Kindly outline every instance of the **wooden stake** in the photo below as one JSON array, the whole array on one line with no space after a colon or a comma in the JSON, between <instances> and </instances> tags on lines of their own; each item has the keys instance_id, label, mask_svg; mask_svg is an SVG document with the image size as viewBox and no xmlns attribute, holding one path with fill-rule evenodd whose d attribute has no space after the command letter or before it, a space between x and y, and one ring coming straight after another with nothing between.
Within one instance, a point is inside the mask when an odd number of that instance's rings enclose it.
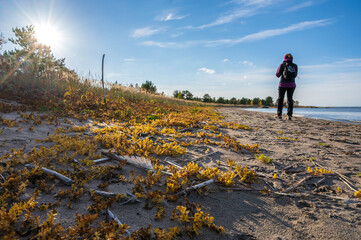
<instances>
[{"instance_id":1,"label":"wooden stake","mask_svg":"<svg viewBox=\"0 0 361 240\"><path fill-rule=\"evenodd\" d=\"M102 78L101 80L102 82L103 91L104 103L106 107L106 99L105 95L104 80L104 62L105 54L103 54L102 59Z\"/></svg>"}]
</instances>

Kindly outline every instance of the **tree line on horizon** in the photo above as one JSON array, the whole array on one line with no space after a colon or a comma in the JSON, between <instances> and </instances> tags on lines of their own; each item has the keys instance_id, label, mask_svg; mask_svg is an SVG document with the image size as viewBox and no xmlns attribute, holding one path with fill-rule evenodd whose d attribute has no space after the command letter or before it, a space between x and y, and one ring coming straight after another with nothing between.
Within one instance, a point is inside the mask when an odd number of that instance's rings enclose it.
<instances>
[{"instance_id":1,"label":"tree line on horizon","mask_svg":"<svg viewBox=\"0 0 361 240\"><path fill-rule=\"evenodd\" d=\"M204 102L209 103L229 104L240 105L255 105L270 106L274 106L273 98L271 96L267 96L264 100L258 97L251 99L243 97L240 99L233 97L229 99L222 97L217 98L217 100L214 96L213 99L208 93L204 94L202 98L193 96L193 95L190 91L186 90L180 91L182 90L175 90L173 93L173 97L175 98L189 100Z\"/></svg>"}]
</instances>

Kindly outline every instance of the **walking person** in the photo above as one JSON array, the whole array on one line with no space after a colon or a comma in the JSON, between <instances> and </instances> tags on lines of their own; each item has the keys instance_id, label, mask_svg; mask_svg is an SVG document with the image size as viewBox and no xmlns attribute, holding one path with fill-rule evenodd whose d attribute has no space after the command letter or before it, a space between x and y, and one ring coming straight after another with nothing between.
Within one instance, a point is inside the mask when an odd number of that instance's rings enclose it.
<instances>
[{"instance_id":1,"label":"walking person","mask_svg":"<svg viewBox=\"0 0 361 240\"><path fill-rule=\"evenodd\" d=\"M278 98L277 102L278 106L277 113L279 119L282 119L282 112L285 93L287 92L287 104L288 102L287 116L288 120L292 120L293 110L294 101L293 100L293 95L296 87L295 78L297 77L298 69L297 65L293 62L293 58L292 54L288 53L284 56L284 59L283 61L279 66L277 70L276 75L280 79L278 91Z\"/></svg>"}]
</instances>

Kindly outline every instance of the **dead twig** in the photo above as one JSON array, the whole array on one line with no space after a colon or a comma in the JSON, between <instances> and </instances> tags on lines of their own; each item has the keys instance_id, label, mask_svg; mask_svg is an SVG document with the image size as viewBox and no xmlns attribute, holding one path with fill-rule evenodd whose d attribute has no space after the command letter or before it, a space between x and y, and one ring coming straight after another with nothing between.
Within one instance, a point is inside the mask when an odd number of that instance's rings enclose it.
<instances>
[{"instance_id":1,"label":"dead twig","mask_svg":"<svg viewBox=\"0 0 361 240\"><path fill-rule=\"evenodd\" d=\"M107 209L107 213L110 218L118 223L118 225L123 225L119 219L111 212L109 208ZM130 235L132 234L127 230L125 230L125 234L126 232L129 236Z\"/></svg>"},{"instance_id":2,"label":"dead twig","mask_svg":"<svg viewBox=\"0 0 361 240\"><path fill-rule=\"evenodd\" d=\"M97 195L107 197L111 197L109 198L114 197L117 195L114 193L108 192L96 190L94 189L89 190L90 193L92 193L92 192Z\"/></svg>"},{"instance_id":3,"label":"dead twig","mask_svg":"<svg viewBox=\"0 0 361 240\"><path fill-rule=\"evenodd\" d=\"M102 158L94 160L93 161L94 164L98 164L103 162L111 160L109 157L105 157L107 158Z\"/></svg>"},{"instance_id":4,"label":"dead twig","mask_svg":"<svg viewBox=\"0 0 361 240\"><path fill-rule=\"evenodd\" d=\"M207 181L206 181L196 185L190 187L186 189L185 190L178 193L177 194L178 196L185 195L191 191L201 188L210 184L214 182L214 179L212 179Z\"/></svg>"},{"instance_id":5,"label":"dead twig","mask_svg":"<svg viewBox=\"0 0 361 240\"><path fill-rule=\"evenodd\" d=\"M54 176L63 182L67 185L71 185L74 184L74 181L71 179L55 171L42 167L41 169L43 172ZM35 169L35 165L31 164L26 164L25 167L33 169L34 167Z\"/></svg>"},{"instance_id":6,"label":"dead twig","mask_svg":"<svg viewBox=\"0 0 361 240\"><path fill-rule=\"evenodd\" d=\"M312 178L314 176L306 176L308 177L304 178L292 186L283 190L281 193L286 193L291 191L295 189L301 185L305 182Z\"/></svg>"},{"instance_id":7,"label":"dead twig","mask_svg":"<svg viewBox=\"0 0 361 240\"><path fill-rule=\"evenodd\" d=\"M182 169L182 167L174 162L174 161L169 160L166 158L165 157L164 161L171 165L172 165L179 169Z\"/></svg>"}]
</instances>

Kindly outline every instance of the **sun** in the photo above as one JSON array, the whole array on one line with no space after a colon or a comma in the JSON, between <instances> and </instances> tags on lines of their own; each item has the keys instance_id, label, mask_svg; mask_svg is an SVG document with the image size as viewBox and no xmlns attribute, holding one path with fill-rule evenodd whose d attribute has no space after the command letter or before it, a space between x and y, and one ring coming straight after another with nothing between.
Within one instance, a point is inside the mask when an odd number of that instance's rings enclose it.
<instances>
[{"instance_id":1,"label":"sun","mask_svg":"<svg viewBox=\"0 0 361 240\"><path fill-rule=\"evenodd\" d=\"M50 24L46 23L48 24L41 24L35 25L35 37L37 38L38 42L51 47L52 48L56 48L61 42L61 35L59 31L55 25Z\"/></svg>"}]
</instances>

